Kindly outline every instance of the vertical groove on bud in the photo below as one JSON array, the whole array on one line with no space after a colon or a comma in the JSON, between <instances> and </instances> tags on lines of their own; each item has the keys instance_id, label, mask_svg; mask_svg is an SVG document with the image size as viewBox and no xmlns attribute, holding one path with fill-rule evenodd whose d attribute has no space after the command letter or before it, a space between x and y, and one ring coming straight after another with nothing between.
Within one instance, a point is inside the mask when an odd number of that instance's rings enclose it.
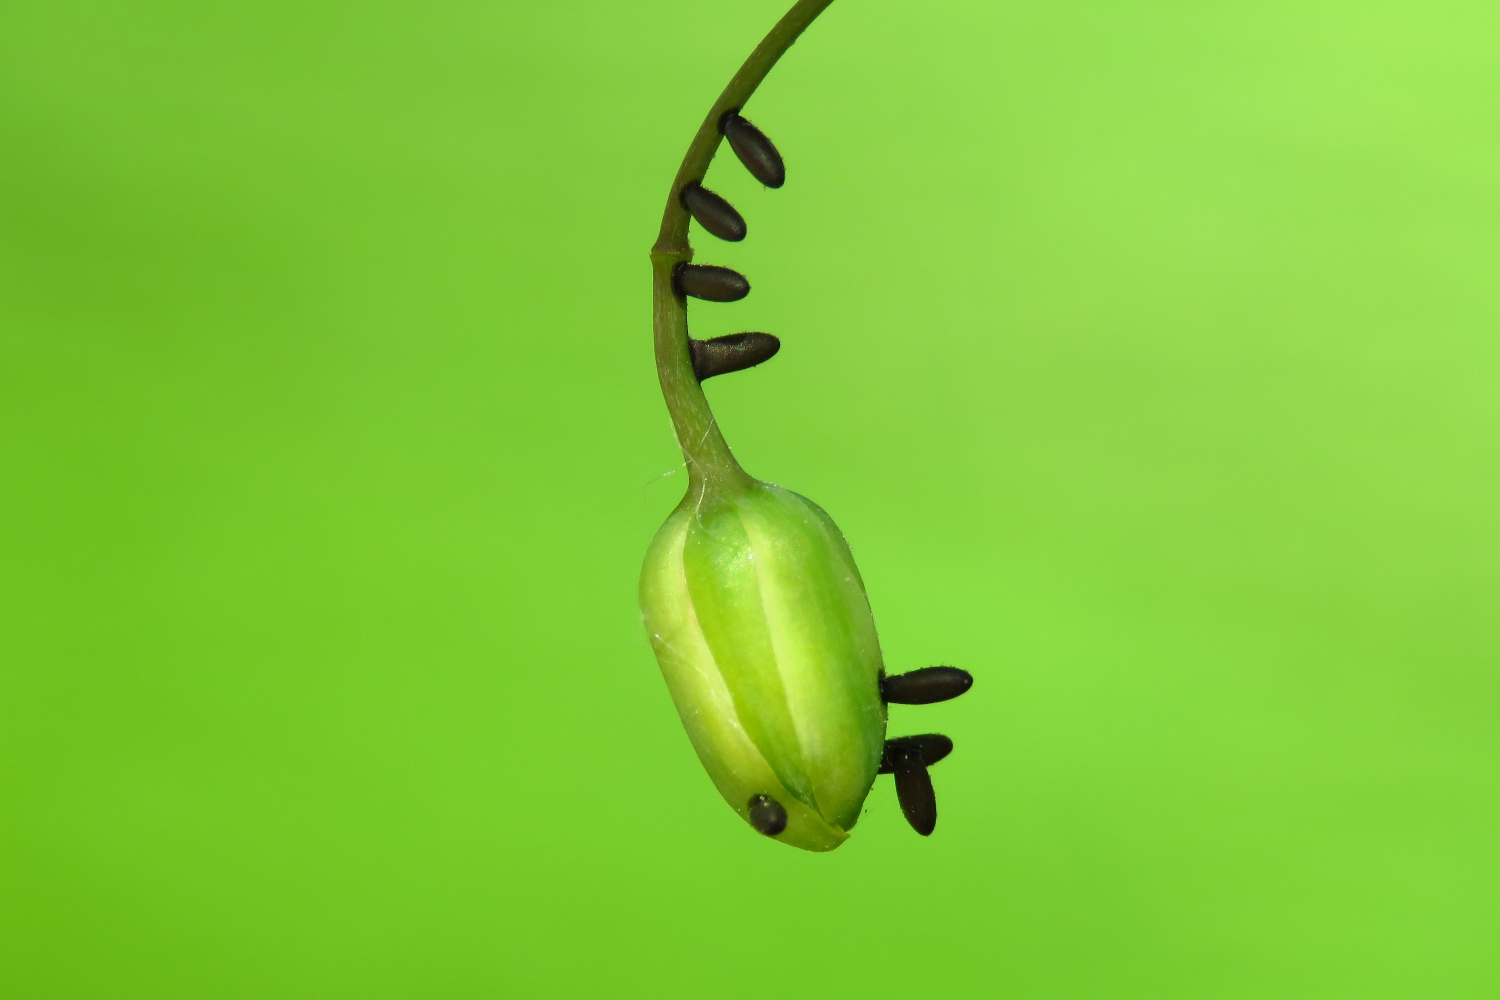
<instances>
[{"instance_id":1,"label":"vertical groove on bud","mask_svg":"<svg viewBox=\"0 0 1500 1000\"><path fill-rule=\"evenodd\" d=\"M691 532L684 550L684 564L693 606L714 659L729 688L746 732L768 761L783 785L813 809L817 808L769 628L762 596L761 568L754 563L755 554L737 509L715 509L706 505L698 508L699 530Z\"/></svg>"}]
</instances>

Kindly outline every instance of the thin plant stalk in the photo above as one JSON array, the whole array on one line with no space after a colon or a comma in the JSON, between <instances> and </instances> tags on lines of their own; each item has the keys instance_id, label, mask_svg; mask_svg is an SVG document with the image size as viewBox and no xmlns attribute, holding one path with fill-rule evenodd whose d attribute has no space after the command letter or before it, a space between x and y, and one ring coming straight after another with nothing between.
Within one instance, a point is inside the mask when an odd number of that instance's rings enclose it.
<instances>
[{"instance_id":1,"label":"thin plant stalk","mask_svg":"<svg viewBox=\"0 0 1500 1000\"><path fill-rule=\"evenodd\" d=\"M676 267L693 259L689 238L689 215L681 203L681 192L686 184L702 180L723 138L719 125L726 113L742 108L775 64L813 20L834 0L800 0L777 24L743 64L711 108L693 140L672 183L657 242L652 249L654 309L653 318L655 355L660 384L689 473L689 493L700 497L713 490L742 488L752 481L735 459L717 424L693 368L688 333L686 302L673 286Z\"/></svg>"}]
</instances>

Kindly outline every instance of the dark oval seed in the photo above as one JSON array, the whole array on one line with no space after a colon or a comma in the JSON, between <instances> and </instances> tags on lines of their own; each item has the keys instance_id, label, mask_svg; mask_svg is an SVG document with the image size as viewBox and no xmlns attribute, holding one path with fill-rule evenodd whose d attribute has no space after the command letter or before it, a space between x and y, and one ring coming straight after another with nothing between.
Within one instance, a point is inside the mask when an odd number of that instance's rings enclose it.
<instances>
[{"instance_id":1,"label":"dark oval seed","mask_svg":"<svg viewBox=\"0 0 1500 1000\"><path fill-rule=\"evenodd\" d=\"M773 335L757 332L743 332L705 340L689 340L694 370L700 381L719 375L747 369L768 360L779 351L781 341Z\"/></svg>"},{"instance_id":2,"label":"dark oval seed","mask_svg":"<svg viewBox=\"0 0 1500 1000\"><path fill-rule=\"evenodd\" d=\"M897 796L904 815L913 829L923 836L929 836L935 828L937 813L934 790L920 750L898 746L888 750L894 769Z\"/></svg>"},{"instance_id":3,"label":"dark oval seed","mask_svg":"<svg viewBox=\"0 0 1500 1000\"><path fill-rule=\"evenodd\" d=\"M942 734L922 734L891 739L886 741L881 765L877 773L884 774L893 773L894 769L891 758L892 749L911 748L919 751L926 766L931 767L950 754L953 748L952 740Z\"/></svg>"},{"instance_id":4,"label":"dark oval seed","mask_svg":"<svg viewBox=\"0 0 1500 1000\"><path fill-rule=\"evenodd\" d=\"M772 142L754 125L736 112L730 112L721 123L721 129L740 161L755 178L768 187L779 188L785 183L785 167L781 156Z\"/></svg>"},{"instance_id":5,"label":"dark oval seed","mask_svg":"<svg viewBox=\"0 0 1500 1000\"><path fill-rule=\"evenodd\" d=\"M774 799L766 795L751 796L748 804L749 821L756 830L765 835L773 837L783 832L787 826L788 816L784 807Z\"/></svg>"},{"instance_id":6,"label":"dark oval seed","mask_svg":"<svg viewBox=\"0 0 1500 1000\"><path fill-rule=\"evenodd\" d=\"M737 301L749 294L750 285L745 276L729 268L709 265L683 264L676 269L675 278L678 291L682 294L710 301L724 302Z\"/></svg>"},{"instance_id":7,"label":"dark oval seed","mask_svg":"<svg viewBox=\"0 0 1500 1000\"><path fill-rule=\"evenodd\" d=\"M973 683L972 675L961 669L948 666L935 666L885 678L882 682L882 694L887 702L901 704L929 704L956 698L969 690Z\"/></svg>"},{"instance_id":8,"label":"dark oval seed","mask_svg":"<svg viewBox=\"0 0 1500 1000\"><path fill-rule=\"evenodd\" d=\"M682 204L698 223L711 234L726 241L741 241L746 237L747 229L744 219L726 199L696 183L684 187L681 197Z\"/></svg>"}]
</instances>

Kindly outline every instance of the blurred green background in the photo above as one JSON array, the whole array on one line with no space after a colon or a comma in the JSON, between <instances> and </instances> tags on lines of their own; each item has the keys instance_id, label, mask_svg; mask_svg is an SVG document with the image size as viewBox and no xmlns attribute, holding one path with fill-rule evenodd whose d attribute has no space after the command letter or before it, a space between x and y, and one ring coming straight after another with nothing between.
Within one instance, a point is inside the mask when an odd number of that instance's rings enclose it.
<instances>
[{"instance_id":1,"label":"blurred green background","mask_svg":"<svg viewBox=\"0 0 1500 1000\"><path fill-rule=\"evenodd\" d=\"M810 29L748 108L788 157L787 188L766 192L726 157L708 179L748 216L751 238L733 247L698 234L699 260L743 268L756 288L744 303L693 307L695 334L769 329L785 341L777 360L708 387L729 438L749 471L813 497L839 521L862 564L891 670L954 662L979 678L958 703L893 710L892 732L946 731L958 750L935 771L942 821L929 842L910 832L883 777L848 845L819 857L759 839L723 805L689 748L638 622L634 585L647 542L685 487L650 356L648 251L673 172L706 108L787 1L135 3L9 1L0 15L0 994L18 998L554 997L1489 998L1500 994L1500 58L1500 7L1480 0L1133 3L841 0Z\"/></svg>"}]
</instances>

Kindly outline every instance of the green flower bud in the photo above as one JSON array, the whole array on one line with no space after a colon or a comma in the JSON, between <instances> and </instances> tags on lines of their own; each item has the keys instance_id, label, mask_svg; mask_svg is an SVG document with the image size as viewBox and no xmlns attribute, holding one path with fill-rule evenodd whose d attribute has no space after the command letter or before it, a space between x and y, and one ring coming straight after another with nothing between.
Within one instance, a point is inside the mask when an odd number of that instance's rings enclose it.
<instances>
[{"instance_id":1,"label":"green flower bud","mask_svg":"<svg viewBox=\"0 0 1500 1000\"><path fill-rule=\"evenodd\" d=\"M728 804L749 822L752 798L768 794L786 809L788 825L775 839L810 851L831 851L848 837L881 763L887 714L880 690L882 663L875 627L861 578L841 532L821 508L793 492L747 478L722 488L691 491L654 537L641 578L640 605L656 656L682 721L705 768Z\"/></svg>"},{"instance_id":2,"label":"green flower bud","mask_svg":"<svg viewBox=\"0 0 1500 1000\"><path fill-rule=\"evenodd\" d=\"M958 696L973 682L967 672L946 666L886 678L866 593L845 539L825 512L801 496L750 477L731 453L703 392L702 380L754 366L776 354L780 340L760 331L696 341L688 335L688 297L708 302L737 302L751 291L747 276L722 266L695 263L689 236L690 210L708 232L733 241L745 235L744 218L724 200L701 187L716 150L725 136L744 165L763 183L778 188L786 177L780 152L739 113L773 65L832 0L798 0L739 69L704 119L673 181L652 255L653 335L658 379L686 465L688 494L654 538L643 569L639 601L655 654L688 735L709 775L729 805L757 831L808 851L831 851L848 838L877 773L892 773L903 814L920 835L931 835L938 817L928 767L951 752L952 741L937 733L885 741L886 702L924 704Z\"/></svg>"}]
</instances>

